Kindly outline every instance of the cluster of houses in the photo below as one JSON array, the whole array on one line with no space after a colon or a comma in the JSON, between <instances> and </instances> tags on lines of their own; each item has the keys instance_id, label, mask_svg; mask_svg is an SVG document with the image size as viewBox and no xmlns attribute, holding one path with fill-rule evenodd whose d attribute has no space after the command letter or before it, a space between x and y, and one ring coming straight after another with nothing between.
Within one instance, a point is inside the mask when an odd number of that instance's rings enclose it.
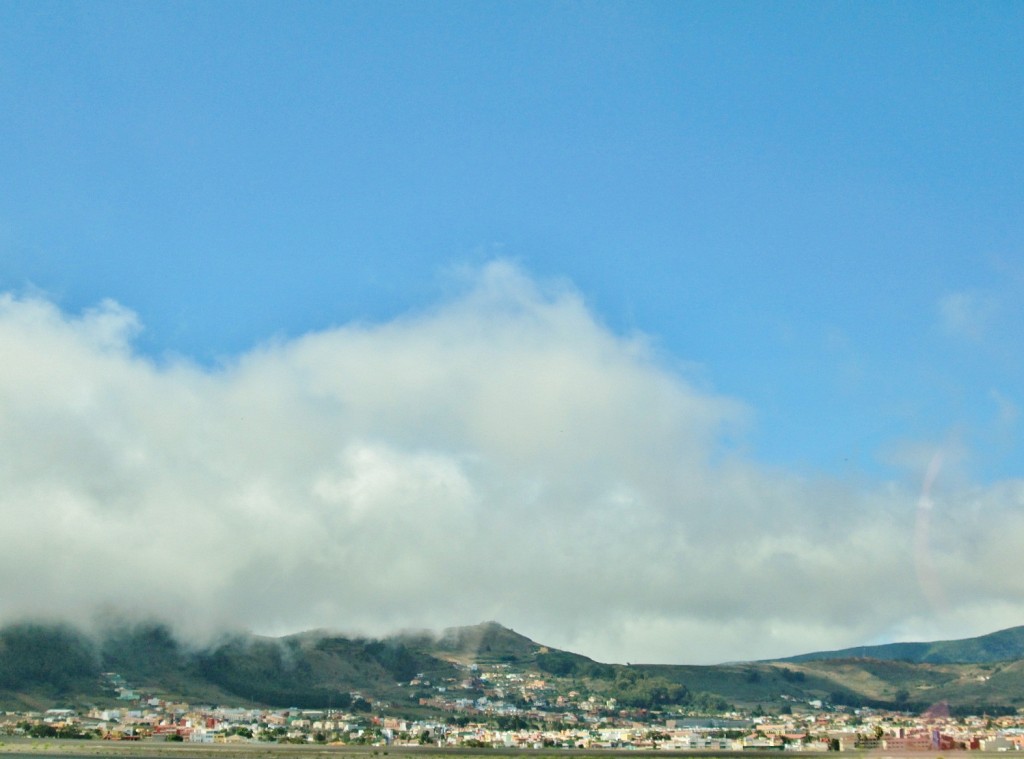
<instances>
[{"instance_id":1,"label":"cluster of houses","mask_svg":"<svg viewBox=\"0 0 1024 759\"><path fill-rule=\"evenodd\" d=\"M570 726L561 721L516 729L499 729L492 720L423 721L315 710L268 710L209 708L151 700L137 708L93 710L80 714L70 710L53 710L43 713L10 713L0 716L0 730L9 735L37 735L36 726L50 725L54 733L74 726L76 735L113 740L179 740L197 743L246 743L262 741L284 741L297 743L397 745L483 746L531 749L549 747L658 749L696 751L779 750L784 751L846 751L883 750L891 752L973 750L990 751L1016 751L1024 748L1024 717L925 718L866 710L750 718L735 714L713 718L682 718L618 724L581 722Z\"/></svg>"},{"instance_id":2,"label":"cluster of houses","mask_svg":"<svg viewBox=\"0 0 1024 759\"><path fill-rule=\"evenodd\" d=\"M223 708L176 703L140 695L112 672L109 676L124 706L81 712L59 708L42 713L0 713L0 731L8 735L78 737L114 740L165 740L198 743L244 743L264 741L329 744L418 745L525 748L564 747L591 749L631 748L694 751L823 751L883 750L890 752L974 750L987 751L1016 751L1024 748L1024 715L954 718L938 713L920 716L866 709L823 708L820 702L786 707L786 713L772 716L731 713L707 717L617 709L615 700L577 693L557 694L544 679L525 677L498 666L493 672L469 671L467 682L433 686L421 675L405 685L421 707L431 707L444 717L417 720L385 715L396 712L387 703L364 701L359 693L351 696L371 707L369 714L335 710ZM456 695L467 690L484 694L471 699Z\"/></svg>"}]
</instances>

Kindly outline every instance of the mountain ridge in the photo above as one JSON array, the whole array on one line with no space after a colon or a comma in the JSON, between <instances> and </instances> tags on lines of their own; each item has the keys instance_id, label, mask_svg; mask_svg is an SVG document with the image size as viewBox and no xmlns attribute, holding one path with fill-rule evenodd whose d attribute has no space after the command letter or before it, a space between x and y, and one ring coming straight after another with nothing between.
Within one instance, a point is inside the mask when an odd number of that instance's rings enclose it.
<instances>
[{"instance_id":1,"label":"mountain ridge","mask_svg":"<svg viewBox=\"0 0 1024 759\"><path fill-rule=\"evenodd\" d=\"M1024 626L969 639L922 644L896 644L808 654L779 660L711 665L605 664L576 653L545 646L494 621L440 631L408 631L381 638L350 637L327 631L307 631L277 638L232 632L205 646L181 642L161 621L121 623L87 633L68 624L23 622L0 628L0 708L18 709L79 704L114 704L126 689L168 700L235 705L387 711L404 714L444 710L444 700L471 700L498 693L486 680L487 673L515 673L523 680L542 681L550 697L584 692L604 702L614 699L620 708L711 713L733 707L775 709L812 702L921 711L941 701L956 709L1006 713L1024 705ZM524 691L501 696L518 708L531 704ZM877 658L847 656L850 651L875 651ZM975 656L979 661L938 661L942 658ZM934 660L900 660L900 655Z\"/></svg>"},{"instance_id":2,"label":"mountain ridge","mask_svg":"<svg viewBox=\"0 0 1024 759\"><path fill-rule=\"evenodd\" d=\"M856 658L938 664L971 664L992 663L1024 658L1024 626L1016 626L969 638L928 642L900 642L853 647L829 651L814 652L764 661L799 662Z\"/></svg>"}]
</instances>

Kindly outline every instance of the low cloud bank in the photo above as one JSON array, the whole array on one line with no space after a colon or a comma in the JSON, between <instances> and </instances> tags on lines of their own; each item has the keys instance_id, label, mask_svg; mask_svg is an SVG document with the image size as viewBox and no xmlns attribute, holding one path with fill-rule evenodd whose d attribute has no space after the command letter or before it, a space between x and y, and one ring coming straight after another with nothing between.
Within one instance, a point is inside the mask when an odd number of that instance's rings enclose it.
<instances>
[{"instance_id":1,"label":"low cloud bank","mask_svg":"<svg viewBox=\"0 0 1024 759\"><path fill-rule=\"evenodd\" d=\"M571 288L547 288L500 261L480 270L466 293L431 310L380 324L343 326L261 346L215 369L145 357L132 348L139 319L122 305L108 302L79 316L65 314L44 298L0 296L0 501L5 549L0 555L0 622L37 615L88 619L98 607L170 619L182 633L203 637L227 626L277 634L319 626L370 634L497 620L543 642L611 661L697 663L781 655L868 642L889 636L959 636L1024 623L1024 578L1015 570L1024 533L1024 484L1018 481L946 491L882 484L865 488L832 481L810 481L758 466L723 443L748 420L743 404L701 388L676 371L641 337L615 335L600 323Z\"/></svg>"}]
</instances>

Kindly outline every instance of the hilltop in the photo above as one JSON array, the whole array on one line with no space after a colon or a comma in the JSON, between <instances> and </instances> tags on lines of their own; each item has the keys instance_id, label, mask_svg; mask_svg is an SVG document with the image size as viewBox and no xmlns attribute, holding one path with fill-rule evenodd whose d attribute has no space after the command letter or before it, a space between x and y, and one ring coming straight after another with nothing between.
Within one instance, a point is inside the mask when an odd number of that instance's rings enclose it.
<instances>
[{"instance_id":1,"label":"hilltop","mask_svg":"<svg viewBox=\"0 0 1024 759\"><path fill-rule=\"evenodd\" d=\"M833 651L809 653L785 658L777 661L796 662L859 658L920 663L945 664L960 663L994 663L1024 658L1024 626L1018 626L972 638L931 642L905 642L856 647Z\"/></svg>"}]
</instances>

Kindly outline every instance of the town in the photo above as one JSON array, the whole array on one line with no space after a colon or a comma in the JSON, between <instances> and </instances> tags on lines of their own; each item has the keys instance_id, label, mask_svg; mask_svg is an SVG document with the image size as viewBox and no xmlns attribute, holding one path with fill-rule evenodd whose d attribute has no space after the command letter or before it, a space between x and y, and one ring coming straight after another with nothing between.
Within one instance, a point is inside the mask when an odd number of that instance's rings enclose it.
<instances>
[{"instance_id":1,"label":"town","mask_svg":"<svg viewBox=\"0 0 1024 759\"><path fill-rule=\"evenodd\" d=\"M773 712L733 709L711 714L676 708L660 710L621 708L617 701L571 691L561 695L539 674L516 673L499 664L483 668L473 665L466 668L467 682L434 686L421 675L404 684L414 708L435 716L401 717L394 703L369 700L354 691L347 709L277 709L201 705L170 701L135 690L115 672L103 675L118 692L118 706L0 714L0 733L32 739L86 739L128 741L163 741L208 744L286 743L293 744L491 748L659 749L693 751L838 751L879 750L899 752L942 750L1013 751L1024 748L1024 714L952 716L942 703L922 714L790 700ZM474 699L457 697L461 684L483 690L485 695Z\"/></svg>"}]
</instances>

